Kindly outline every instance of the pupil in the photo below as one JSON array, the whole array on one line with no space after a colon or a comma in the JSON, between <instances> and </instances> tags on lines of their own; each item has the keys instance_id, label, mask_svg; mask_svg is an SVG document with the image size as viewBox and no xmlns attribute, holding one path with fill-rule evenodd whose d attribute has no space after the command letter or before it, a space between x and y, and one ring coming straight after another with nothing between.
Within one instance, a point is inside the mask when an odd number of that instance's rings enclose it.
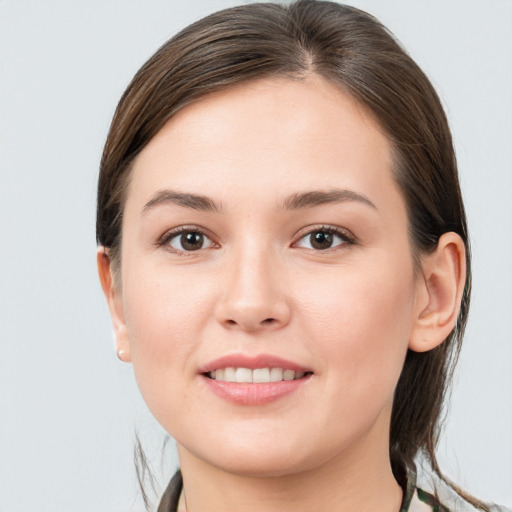
<instances>
[{"instance_id":1,"label":"pupil","mask_svg":"<svg viewBox=\"0 0 512 512\"><path fill-rule=\"evenodd\" d=\"M186 250L193 251L202 248L204 236L200 233L189 232L181 235L181 241L182 247Z\"/></svg>"},{"instance_id":2,"label":"pupil","mask_svg":"<svg viewBox=\"0 0 512 512\"><path fill-rule=\"evenodd\" d=\"M316 249L327 249L331 247L333 242L333 237L331 233L325 232L317 232L312 234L310 239L312 247Z\"/></svg>"}]
</instances>

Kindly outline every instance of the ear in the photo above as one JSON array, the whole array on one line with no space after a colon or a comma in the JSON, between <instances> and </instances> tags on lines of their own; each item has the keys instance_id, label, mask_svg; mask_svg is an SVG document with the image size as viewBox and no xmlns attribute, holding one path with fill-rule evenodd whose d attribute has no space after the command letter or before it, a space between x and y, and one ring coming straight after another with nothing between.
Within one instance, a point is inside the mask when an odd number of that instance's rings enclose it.
<instances>
[{"instance_id":1,"label":"ear","mask_svg":"<svg viewBox=\"0 0 512 512\"><path fill-rule=\"evenodd\" d=\"M112 320L115 338L116 352L120 360L127 362L131 362L131 352L126 324L125 323L120 283L115 283L115 277L113 272L110 258L107 251L104 246L99 246L97 252L97 262L98 272L102 288L106 298Z\"/></svg>"},{"instance_id":2,"label":"ear","mask_svg":"<svg viewBox=\"0 0 512 512\"><path fill-rule=\"evenodd\" d=\"M466 255L465 246L460 236L452 232L448 232L441 236L434 252L422 259L422 274L419 278L417 285L416 305L414 323L408 347L415 352L422 352L430 350L441 344L449 335L455 327L460 308L466 277Z\"/></svg>"}]
</instances>

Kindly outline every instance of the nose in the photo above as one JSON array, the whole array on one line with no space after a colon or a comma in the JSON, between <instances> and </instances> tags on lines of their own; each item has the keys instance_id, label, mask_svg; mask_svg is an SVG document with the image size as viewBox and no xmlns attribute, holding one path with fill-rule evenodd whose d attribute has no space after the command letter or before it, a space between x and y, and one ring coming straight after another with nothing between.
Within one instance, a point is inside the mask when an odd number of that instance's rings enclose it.
<instances>
[{"instance_id":1,"label":"nose","mask_svg":"<svg viewBox=\"0 0 512 512\"><path fill-rule=\"evenodd\" d=\"M289 323L291 316L291 310L282 269L277 257L270 255L271 251L255 250L249 250L242 254L238 253L234 255L225 272L220 297L216 310L217 321L227 328L249 332L276 330L285 326Z\"/></svg>"}]
</instances>

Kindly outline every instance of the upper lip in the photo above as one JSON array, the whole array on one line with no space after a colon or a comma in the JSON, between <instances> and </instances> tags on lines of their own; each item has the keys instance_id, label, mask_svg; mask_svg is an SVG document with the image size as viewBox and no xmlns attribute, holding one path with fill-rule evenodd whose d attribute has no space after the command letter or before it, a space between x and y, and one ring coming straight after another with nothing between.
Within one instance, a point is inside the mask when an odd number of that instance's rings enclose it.
<instances>
[{"instance_id":1,"label":"upper lip","mask_svg":"<svg viewBox=\"0 0 512 512\"><path fill-rule=\"evenodd\" d=\"M216 370L230 367L254 369L263 368L280 368L284 370L288 369L297 372L310 372L313 370L296 363L271 354L261 354L253 356L249 356L242 354L231 354L220 357L205 364L199 369L200 373L207 373Z\"/></svg>"}]
</instances>

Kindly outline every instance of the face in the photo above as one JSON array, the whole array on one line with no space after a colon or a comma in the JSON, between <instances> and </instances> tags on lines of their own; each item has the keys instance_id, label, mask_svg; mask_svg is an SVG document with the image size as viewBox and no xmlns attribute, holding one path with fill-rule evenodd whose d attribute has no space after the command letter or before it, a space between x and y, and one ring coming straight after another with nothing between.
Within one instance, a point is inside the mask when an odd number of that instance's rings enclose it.
<instances>
[{"instance_id":1,"label":"face","mask_svg":"<svg viewBox=\"0 0 512 512\"><path fill-rule=\"evenodd\" d=\"M370 450L387 452L392 400L414 324L417 286L408 236L405 204L392 175L391 146L372 116L339 88L312 76L305 81L260 80L209 96L182 110L153 139L134 162L124 213L120 284L115 301L118 342L132 362L140 390L154 416L177 441L181 454L229 471L253 475L280 475L315 468L334 460L357 460Z\"/></svg>"}]
</instances>

